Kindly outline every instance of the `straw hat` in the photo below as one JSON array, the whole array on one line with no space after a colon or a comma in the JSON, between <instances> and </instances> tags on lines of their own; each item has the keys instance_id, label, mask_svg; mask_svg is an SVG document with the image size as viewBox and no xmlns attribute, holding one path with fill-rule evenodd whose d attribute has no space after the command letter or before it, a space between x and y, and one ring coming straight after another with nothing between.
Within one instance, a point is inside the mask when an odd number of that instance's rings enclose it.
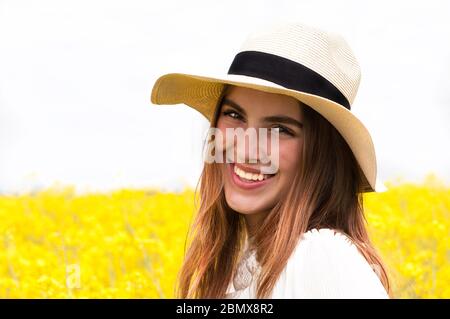
<instances>
[{"instance_id":1,"label":"straw hat","mask_svg":"<svg viewBox=\"0 0 450 319\"><path fill-rule=\"evenodd\" d=\"M336 128L350 147L366 179L362 192L381 192L387 189L378 179L375 149L369 131L360 120L351 112L351 106L357 93L361 76L359 64L345 39L340 35L300 23L283 23L264 28L250 34L246 39L232 62L227 74L215 75L197 75L178 73L169 73L158 78L153 87L150 101L155 104L185 104L197 110L211 121L223 88L227 84L260 90L266 92L283 94L296 98L318 112Z\"/></svg>"}]
</instances>

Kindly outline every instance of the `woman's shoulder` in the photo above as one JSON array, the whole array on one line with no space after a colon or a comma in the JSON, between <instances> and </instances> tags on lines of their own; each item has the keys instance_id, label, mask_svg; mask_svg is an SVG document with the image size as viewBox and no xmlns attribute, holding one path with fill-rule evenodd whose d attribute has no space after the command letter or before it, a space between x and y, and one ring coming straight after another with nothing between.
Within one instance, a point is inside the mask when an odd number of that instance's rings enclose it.
<instances>
[{"instance_id":1,"label":"woman's shoulder","mask_svg":"<svg viewBox=\"0 0 450 319\"><path fill-rule=\"evenodd\" d=\"M335 242L342 243L352 244L351 239L347 235L340 231L334 229L328 228L319 228L321 229L314 228L304 233L301 238L303 242L307 242L312 243L312 242L331 243L337 243Z\"/></svg>"},{"instance_id":2,"label":"woman's shoulder","mask_svg":"<svg viewBox=\"0 0 450 319\"><path fill-rule=\"evenodd\" d=\"M296 249L307 252L320 254L326 252L353 254L355 253L359 253L356 246L353 242L352 239L342 232L334 229L326 228L316 229L316 228L308 231L303 234L299 240Z\"/></svg>"},{"instance_id":3,"label":"woman's shoulder","mask_svg":"<svg viewBox=\"0 0 450 319\"><path fill-rule=\"evenodd\" d=\"M323 228L319 229L312 229L306 232L301 236L291 257L295 261L299 260L302 265L314 265L315 269L324 270L331 267L335 268L337 263L341 264L356 260L361 261L363 257L358 250L356 246L350 238L345 234L336 230L328 228Z\"/></svg>"},{"instance_id":4,"label":"woman's shoulder","mask_svg":"<svg viewBox=\"0 0 450 319\"><path fill-rule=\"evenodd\" d=\"M388 298L387 294L378 277L371 265L367 261L350 238L346 234L333 229L324 228L320 229L313 229L303 234L289 260L288 274L296 283L296 288L300 296L310 296L313 298Z\"/></svg>"}]
</instances>

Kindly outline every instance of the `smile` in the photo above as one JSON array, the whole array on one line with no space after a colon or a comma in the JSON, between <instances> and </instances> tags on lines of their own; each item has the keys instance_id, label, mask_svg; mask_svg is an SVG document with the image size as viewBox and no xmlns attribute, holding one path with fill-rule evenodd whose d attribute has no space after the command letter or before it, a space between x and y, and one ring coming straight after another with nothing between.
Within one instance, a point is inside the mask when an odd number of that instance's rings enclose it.
<instances>
[{"instance_id":1,"label":"smile","mask_svg":"<svg viewBox=\"0 0 450 319\"><path fill-rule=\"evenodd\" d=\"M243 179L247 181L256 181L256 180L260 181L268 178L272 176L264 174L258 173L256 174L251 172L247 172L239 168L238 166L234 165L234 173Z\"/></svg>"},{"instance_id":2,"label":"smile","mask_svg":"<svg viewBox=\"0 0 450 319\"><path fill-rule=\"evenodd\" d=\"M234 163L230 163L226 165L228 165L230 174L231 174L231 178L234 184L240 188L245 189L254 189L260 187L269 183L276 174L264 174L260 173L258 169L251 169L245 168Z\"/></svg>"}]
</instances>

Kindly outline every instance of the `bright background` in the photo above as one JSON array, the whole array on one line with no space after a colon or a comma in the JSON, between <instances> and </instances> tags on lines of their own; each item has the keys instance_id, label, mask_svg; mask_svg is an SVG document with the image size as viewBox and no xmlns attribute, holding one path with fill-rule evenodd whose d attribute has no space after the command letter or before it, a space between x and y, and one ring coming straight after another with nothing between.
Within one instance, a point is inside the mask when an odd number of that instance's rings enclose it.
<instances>
[{"instance_id":1,"label":"bright background","mask_svg":"<svg viewBox=\"0 0 450 319\"><path fill-rule=\"evenodd\" d=\"M377 152L379 177L384 181L402 177L407 180L421 181L428 172L433 172L448 183L450 179L450 150L448 146L450 111L450 2L446 1L279 1L140 1L134 0L120 1L0 0L0 193L38 190L58 182L89 191L133 187L156 186L178 191L186 185L195 186L201 170L201 143L208 123L199 113L185 106L156 107L149 104L151 88L158 76L168 72L225 73L246 35L258 26L283 20L296 20L340 33L347 39L362 67L362 81L353 109L371 131Z\"/></svg>"}]
</instances>

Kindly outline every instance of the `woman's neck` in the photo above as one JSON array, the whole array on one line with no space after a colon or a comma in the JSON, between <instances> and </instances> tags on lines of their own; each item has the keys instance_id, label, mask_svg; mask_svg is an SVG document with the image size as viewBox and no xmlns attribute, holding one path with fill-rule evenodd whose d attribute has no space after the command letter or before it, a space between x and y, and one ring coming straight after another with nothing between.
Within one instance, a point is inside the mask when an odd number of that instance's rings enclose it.
<instances>
[{"instance_id":1,"label":"woman's neck","mask_svg":"<svg viewBox=\"0 0 450 319\"><path fill-rule=\"evenodd\" d=\"M248 236L249 238L253 238L256 234L258 229L259 229L263 222L268 212L259 212L261 213L244 214L244 215L246 222Z\"/></svg>"}]
</instances>

